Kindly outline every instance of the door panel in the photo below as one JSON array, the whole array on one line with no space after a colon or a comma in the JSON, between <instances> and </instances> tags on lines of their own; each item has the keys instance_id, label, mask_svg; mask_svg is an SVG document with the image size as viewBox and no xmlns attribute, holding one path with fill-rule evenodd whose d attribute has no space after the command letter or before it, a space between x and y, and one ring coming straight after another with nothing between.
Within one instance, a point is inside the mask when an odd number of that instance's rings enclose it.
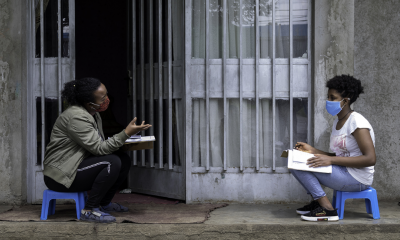
<instances>
[{"instance_id":1,"label":"door panel","mask_svg":"<svg viewBox=\"0 0 400 240\"><path fill-rule=\"evenodd\" d=\"M61 90L64 83L75 78L75 46L74 41L75 23L75 0L37 0L28 2L28 14L30 21L30 27L28 31L28 82L27 97L29 101L28 111L27 115L29 120L27 128L28 156L27 187L28 203L37 204L41 204L43 191L47 188L44 183L42 170L43 166L44 150L49 141L52 127L58 115L62 112L63 104L61 100Z\"/></svg>"},{"instance_id":2,"label":"door panel","mask_svg":"<svg viewBox=\"0 0 400 240\"><path fill-rule=\"evenodd\" d=\"M183 112L184 108L182 99L184 90L183 51L184 45L181 41L183 34L183 0L152 0L142 1L129 1L128 5L131 10L129 17L131 46L132 52L130 56L130 67L129 71L133 73L130 94L130 98L132 109L128 109L132 117L138 117L139 122L145 120L153 125L152 129L141 133L141 135L154 135L156 139L153 150L133 152L133 164L129 179L129 187L135 192L160 196L183 200L185 199L184 150L184 116ZM161 61L163 71L159 71Z\"/></svg>"}]
</instances>

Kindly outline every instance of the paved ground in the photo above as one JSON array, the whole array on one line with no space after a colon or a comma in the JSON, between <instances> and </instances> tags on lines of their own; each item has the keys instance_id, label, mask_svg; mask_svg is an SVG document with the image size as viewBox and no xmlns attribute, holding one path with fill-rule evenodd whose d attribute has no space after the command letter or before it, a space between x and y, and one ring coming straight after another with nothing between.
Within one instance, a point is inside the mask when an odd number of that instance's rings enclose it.
<instances>
[{"instance_id":1,"label":"paved ground","mask_svg":"<svg viewBox=\"0 0 400 240\"><path fill-rule=\"evenodd\" d=\"M371 216L365 212L364 201L354 200L346 204L345 219L338 222L309 222L301 221L299 216L293 211L300 206L293 204L247 205L233 204L227 207L215 210L204 224L133 224L129 223L111 224L94 224L78 222L53 223L49 222L0 222L0 238L9 239L117 239L238 239L359 239L400 239L400 206L395 202L380 202L381 220L373 220ZM3 205L0 210L7 209Z\"/></svg>"}]
</instances>

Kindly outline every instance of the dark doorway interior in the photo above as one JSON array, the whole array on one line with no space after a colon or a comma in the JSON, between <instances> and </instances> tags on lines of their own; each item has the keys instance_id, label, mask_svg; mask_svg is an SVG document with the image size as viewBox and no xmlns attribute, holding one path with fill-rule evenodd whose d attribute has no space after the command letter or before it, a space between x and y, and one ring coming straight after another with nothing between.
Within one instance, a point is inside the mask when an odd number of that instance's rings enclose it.
<instances>
[{"instance_id":1,"label":"dark doorway interior","mask_svg":"<svg viewBox=\"0 0 400 240\"><path fill-rule=\"evenodd\" d=\"M128 51L127 40L128 33L127 28L128 10L127 1L87 0L83 1L75 1L76 7L76 75L77 79L85 77L94 77L99 79L107 88L111 102L108 110L102 114L104 129L106 135L111 135L120 131L126 126L127 122L128 78L127 55Z\"/></svg>"}]
</instances>

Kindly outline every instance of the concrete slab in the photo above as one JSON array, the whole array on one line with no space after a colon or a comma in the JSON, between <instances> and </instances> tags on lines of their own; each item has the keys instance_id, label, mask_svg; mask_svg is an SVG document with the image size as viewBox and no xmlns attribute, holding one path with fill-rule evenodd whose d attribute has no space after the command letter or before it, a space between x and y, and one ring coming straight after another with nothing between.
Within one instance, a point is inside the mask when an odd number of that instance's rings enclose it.
<instances>
[{"instance_id":1,"label":"concrete slab","mask_svg":"<svg viewBox=\"0 0 400 240\"><path fill-rule=\"evenodd\" d=\"M268 204L258 205L232 204L228 206L212 212L209 219L204 223L214 225L223 224L279 224L290 225L295 224L306 225L311 223L300 219L300 215L296 214L295 210L302 206L298 204ZM364 200L355 199L353 200L347 200L345 206L344 219L337 222L323 223L326 224L400 224L400 207L397 202L379 202L381 219L377 220L373 219L371 214L367 214L366 212ZM313 223L317 225L321 223Z\"/></svg>"},{"instance_id":2,"label":"concrete slab","mask_svg":"<svg viewBox=\"0 0 400 240\"><path fill-rule=\"evenodd\" d=\"M125 223L101 224L77 222L4 222L0 221L0 239L54 239L58 238L65 239L156 239L164 240L169 239L336 239L383 239L388 240L400 238L400 206L395 202L380 202L381 220L373 220L371 216L365 212L363 201L349 201L346 206L345 219L337 222L311 222L301 221L299 216L293 211L299 206L295 204L242 205L238 204L233 204L225 208L215 210L205 224L137 224Z\"/></svg>"},{"instance_id":3,"label":"concrete slab","mask_svg":"<svg viewBox=\"0 0 400 240\"><path fill-rule=\"evenodd\" d=\"M0 205L0 213L6 212L7 211L13 208L12 207L11 205Z\"/></svg>"}]
</instances>

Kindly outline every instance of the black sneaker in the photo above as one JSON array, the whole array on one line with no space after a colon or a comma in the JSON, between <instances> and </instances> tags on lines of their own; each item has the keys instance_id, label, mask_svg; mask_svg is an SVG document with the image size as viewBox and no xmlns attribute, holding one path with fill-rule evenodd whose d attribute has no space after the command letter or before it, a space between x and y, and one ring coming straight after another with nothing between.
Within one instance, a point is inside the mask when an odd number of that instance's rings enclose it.
<instances>
[{"instance_id":1,"label":"black sneaker","mask_svg":"<svg viewBox=\"0 0 400 240\"><path fill-rule=\"evenodd\" d=\"M339 219L337 212L337 209L332 210L328 210L320 206L320 207L317 208L311 211L307 214L301 216L302 219L308 221L338 221Z\"/></svg>"},{"instance_id":2,"label":"black sneaker","mask_svg":"<svg viewBox=\"0 0 400 240\"><path fill-rule=\"evenodd\" d=\"M307 205L306 205L301 208L299 208L296 210L297 214L298 214L302 215L307 214L311 211L315 209L320 206L318 202L318 201L313 200L315 201L313 201Z\"/></svg>"}]
</instances>

